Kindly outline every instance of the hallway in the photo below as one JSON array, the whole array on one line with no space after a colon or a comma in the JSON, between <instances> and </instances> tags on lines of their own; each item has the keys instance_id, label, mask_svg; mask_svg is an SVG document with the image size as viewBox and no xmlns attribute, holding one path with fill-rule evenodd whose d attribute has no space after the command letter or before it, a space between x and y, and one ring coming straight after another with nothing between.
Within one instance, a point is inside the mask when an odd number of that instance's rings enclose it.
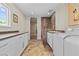
<instances>
[{"instance_id":1,"label":"hallway","mask_svg":"<svg viewBox=\"0 0 79 59\"><path fill-rule=\"evenodd\" d=\"M78 51L79 44L77 44L77 42L79 43L79 12L79 2L78 4L72 3L0 3L0 56L73 56L78 55L79 57L79 53ZM72 35L72 39L71 37ZM78 47L76 47L77 45ZM71 44L72 43L74 44Z\"/></svg>"},{"instance_id":2,"label":"hallway","mask_svg":"<svg viewBox=\"0 0 79 59\"><path fill-rule=\"evenodd\" d=\"M23 56L49 56L53 55L52 52L53 51L49 48L51 47L46 46L48 47L44 48L42 41L35 40L31 40L29 43L28 47L26 48L22 55Z\"/></svg>"}]
</instances>

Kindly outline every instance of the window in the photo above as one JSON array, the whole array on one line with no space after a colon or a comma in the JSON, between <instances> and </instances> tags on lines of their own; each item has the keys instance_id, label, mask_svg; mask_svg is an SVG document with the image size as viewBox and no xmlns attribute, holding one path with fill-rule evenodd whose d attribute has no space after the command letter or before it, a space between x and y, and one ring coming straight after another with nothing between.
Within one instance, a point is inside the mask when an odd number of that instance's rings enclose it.
<instances>
[{"instance_id":1,"label":"window","mask_svg":"<svg viewBox=\"0 0 79 59\"><path fill-rule=\"evenodd\" d=\"M8 7L3 4L0 4L0 26L9 26L9 11Z\"/></svg>"}]
</instances>

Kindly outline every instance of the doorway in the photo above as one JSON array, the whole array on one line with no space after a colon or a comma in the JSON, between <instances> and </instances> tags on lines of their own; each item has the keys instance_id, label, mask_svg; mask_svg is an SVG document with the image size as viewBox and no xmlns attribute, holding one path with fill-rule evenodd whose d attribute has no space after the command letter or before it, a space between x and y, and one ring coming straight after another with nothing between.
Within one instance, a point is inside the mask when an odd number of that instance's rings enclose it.
<instances>
[{"instance_id":1,"label":"doorway","mask_svg":"<svg viewBox=\"0 0 79 59\"><path fill-rule=\"evenodd\" d=\"M46 35L48 27L51 27L49 26L48 26L49 20L50 22L50 17L42 17L41 20L41 36L44 46L48 45L47 44L47 33Z\"/></svg>"},{"instance_id":2,"label":"doorway","mask_svg":"<svg viewBox=\"0 0 79 59\"><path fill-rule=\"evenodd\" d=\"M36 40L37 38L37 18L33 17L31 17L30 22L30 37L32 40Z\"/></svg>"},{"instance_id":3,"label":"doorway","mask_svg":"<svg viewBox=\"0 0 79 59\"><path fill-rule=\"evenodd\" d=\"M42 17L41 20L41 36L44 46L48 45L47 44L47 32L50 31L54 31L55 29L55 13L52 13L54 14L50 16L52 17Z\"/></svg>"}]
</instances>

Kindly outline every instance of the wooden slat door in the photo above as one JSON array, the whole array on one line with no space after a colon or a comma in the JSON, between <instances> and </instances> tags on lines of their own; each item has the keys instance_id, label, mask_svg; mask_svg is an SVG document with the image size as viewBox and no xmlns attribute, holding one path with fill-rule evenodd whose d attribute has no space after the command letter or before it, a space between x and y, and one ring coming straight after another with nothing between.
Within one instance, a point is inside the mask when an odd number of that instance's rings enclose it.
<instances>
[{"instance_id":1,"label":"wooden slat door","mask_svg":"<svg viewBox=\"0 0 79 59\"><path fill-rule=\"evenodd\" d=\"M52 31L55 30L55 15L52 15L51 19L50 17L42 17L41 20L41 36L44 46L48 45L47 44L47 33L48 31Z\"/></svg>"},{"instance_id":2,"label":"wooden slat door","mask_svg":"<svg viewBox=\"0 0 79 59\"><path fill-rule=\"evenodd\" d=\"M51 29L52 31L56 30L55 27L55 12L51 17Z\"/></svg>"},{"instance_id":3,"label":"wooden slat door","mask_svg":"<svg viewBox=\"0 0 79 59\"><path fill-rule=\"evenodd\" d=\"M46 20L47 19L43 18L41 20L41 37L44 45L46 45L47 42L46 37Z\"/></svg>"},{"instance_id":4,"label":"wooden slat door","mask_svg":"<svg viewBox=\"0 0 79 59\"><path fill-rule=\"evenodd\" d=\"M31 31L30 35L31 39L37 39L37 18L31 18L30 25L30 33Z\"/></svg>"}]
</instances>

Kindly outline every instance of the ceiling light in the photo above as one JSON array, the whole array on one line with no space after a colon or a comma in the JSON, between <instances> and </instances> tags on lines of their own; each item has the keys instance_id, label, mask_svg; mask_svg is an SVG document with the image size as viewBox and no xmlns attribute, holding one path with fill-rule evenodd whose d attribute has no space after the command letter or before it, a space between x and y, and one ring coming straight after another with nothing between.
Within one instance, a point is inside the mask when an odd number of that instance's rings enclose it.
<instances>
[{"instance_id":1,"label":"ceiling light","mask_svg":"<svg viewBox=\"0 0 79 59\"><path fill-rule=\"evenodd\" d=\"M49 9L50 10L47 12L52 12L53 10L54 9Z\"/></svg>"},{"instance_id":2,"label":"ceiling light","mask_svg":"<svg viewBox=\"0 0 79 59\"><path fill-rule=\"evenodd\" d=\"M49 16L49 13L48 14Z\"/></svg>"},{"instance_id":3,"label":"ceiling light","mask_svg":"<svg viewBox=\"0 0 79 59\"><path fill-rule=\"evenodd\" d=\"M48 15L52 13L53 11L53 9L49 9L48 11Z\"/></svg>"}]
</instances>

